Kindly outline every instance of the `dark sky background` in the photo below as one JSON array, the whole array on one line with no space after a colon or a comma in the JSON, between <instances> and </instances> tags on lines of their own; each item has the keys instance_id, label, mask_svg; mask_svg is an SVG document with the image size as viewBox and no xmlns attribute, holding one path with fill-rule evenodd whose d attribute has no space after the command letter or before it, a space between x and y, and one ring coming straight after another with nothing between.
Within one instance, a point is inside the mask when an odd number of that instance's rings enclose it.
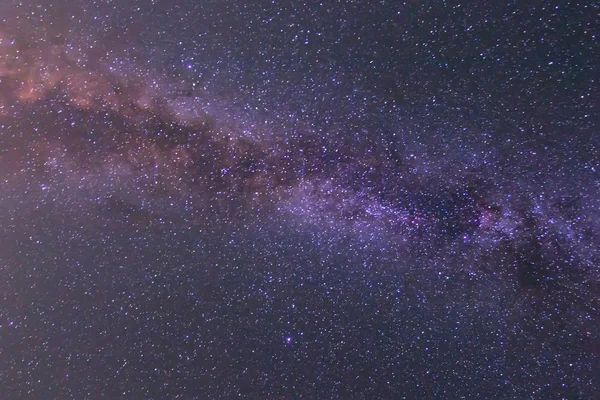
<instances>
[{"instance_id":1,"label":"dark sky background","mask_svg":"<svg viewBox=\"0 0 600 400\"><path fill-rule=\"evenodd\" d=\"M600 399L600 175L598 6L586 1L279 1L103 0L22 1L0 0L0 399Z\"/></svg>"}]
</instances>

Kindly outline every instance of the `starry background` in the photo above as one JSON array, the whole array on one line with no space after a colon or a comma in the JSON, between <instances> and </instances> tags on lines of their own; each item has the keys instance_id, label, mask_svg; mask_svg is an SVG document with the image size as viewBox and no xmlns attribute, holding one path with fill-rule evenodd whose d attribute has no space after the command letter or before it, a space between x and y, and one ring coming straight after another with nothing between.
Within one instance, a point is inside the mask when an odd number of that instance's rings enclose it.
<instances>
[{"instance_id":1,"label":"starry background","mask_svg":"<svg viewBox=\"0 0 600 400\"><path fill-rule=\"evenodd\" d=\"M0 399L461 399L591 399L600 397L599 285L600 279L600 135L598 131L598 6L586 1L365 1L101 0L0 1Z\"/></svg>"}]
</instances>

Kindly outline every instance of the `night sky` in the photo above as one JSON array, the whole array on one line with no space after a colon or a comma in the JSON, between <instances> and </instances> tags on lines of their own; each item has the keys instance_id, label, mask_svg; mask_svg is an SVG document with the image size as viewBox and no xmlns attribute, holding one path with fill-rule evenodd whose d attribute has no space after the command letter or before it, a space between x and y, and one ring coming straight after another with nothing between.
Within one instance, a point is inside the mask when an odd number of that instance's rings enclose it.
<instances>
[{"instance_id":1,"label":"night sky","mask_svg":"<svg viewBox=\"0 0 600 400\"><path fill-rule=\"evenodd\" d=\"M0 399L489 399L600 399L600 218L599 45L600 7L590 1L493 1L413 0L407 1L177 0L0 0Z\"/></svg>"}]
</instances>

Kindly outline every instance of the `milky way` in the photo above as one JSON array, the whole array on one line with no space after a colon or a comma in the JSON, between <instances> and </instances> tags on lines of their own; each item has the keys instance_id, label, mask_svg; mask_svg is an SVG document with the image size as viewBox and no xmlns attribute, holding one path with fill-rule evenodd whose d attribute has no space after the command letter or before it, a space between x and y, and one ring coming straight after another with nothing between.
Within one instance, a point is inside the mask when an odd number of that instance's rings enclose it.
<instances>
[{"instance_id":1,"label":"milky way","mask_svg":"<svg viewBox=\"0 0 600 400\"><path fill-rule=\"evenodd\" d=\"M157 399L254 398L593 398L600 393L598 339L600 263L600 166L597 109L597 8L577 3L479 5L431 1L369 5L333 3L139 2L83 2L52 5L6 1L0 4L0 395L6 399L97 398Z\"/></svg>"}]
</instances>

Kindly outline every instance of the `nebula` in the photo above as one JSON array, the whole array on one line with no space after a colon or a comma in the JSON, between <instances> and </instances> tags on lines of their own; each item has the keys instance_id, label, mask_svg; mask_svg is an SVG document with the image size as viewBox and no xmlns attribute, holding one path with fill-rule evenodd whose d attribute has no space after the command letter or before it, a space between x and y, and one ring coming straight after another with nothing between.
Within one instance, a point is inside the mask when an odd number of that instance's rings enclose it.
<instances>
[{"instance_id":1,"label":"nebula","mask_svg":"<svg viewBox=\"0 0 600 400\"><path fill-rule=\"evenodd\" d=\"M335 147L329 140L309 135L290 143L272 136L258 139L220 123L218 119L206 112L199 97L177 93L178 84L167 77L151 80L152 73L131 77L115 72L108 66L82 66L70 58L63 46L37 46L33 43L21 43L2 34L2 80L5 110L10 109L15 120L29 114L44 113L45 127L22 130L22 168L10 178L18 180L31 173L40 174L40 184L50 189L57 178L88 189L110 199L119 199L111 192L130 191L128 184L137 186L128 196L143 197L147 194L181 201L202 193L229 203L236 201L248 208L270 207L289 214L299 223L310 223L313 229L331 230L331 234L379 235L389 240L426 246L435 241L436 250L449 251L456 246L468 246L471 254L509 247L519 256L502 268L516 268L525 285L546 285L549 279L560 285L575 276L584 281L597 282L597 254L592 250L596 244L598 221L591 208L595 192L585 193L573 198L546 193L543 187L533 191L525 182L514 182L508 187L488 170L498 168L493 165L484 170L474 163L456 178L432 173L396 148L368 150L359 158L352 148ZM63 114L81 113L84 124L63 122ZM90 139L85 131L102 131L102 137ZM556 265L555 259L570 259L564 266ZM49 126L57 127L58 134L50 132ZM93 154L91 158L81 159L82 154Z\"/></svg>"}]
</instances>

